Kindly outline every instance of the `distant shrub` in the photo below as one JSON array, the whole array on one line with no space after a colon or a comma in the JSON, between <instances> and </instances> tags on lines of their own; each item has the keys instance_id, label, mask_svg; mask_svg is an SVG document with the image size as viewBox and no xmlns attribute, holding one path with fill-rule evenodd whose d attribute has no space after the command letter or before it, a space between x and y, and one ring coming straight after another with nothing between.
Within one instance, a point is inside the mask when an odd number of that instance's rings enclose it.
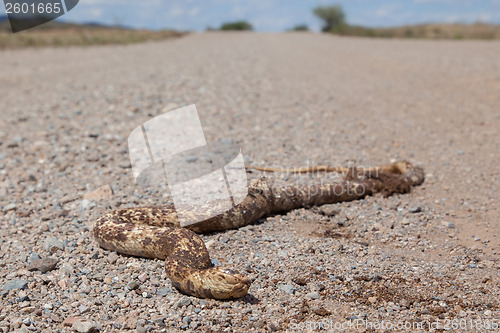
<instances>
[{"instance_id":1,"label":"distant shrub","mask_svg":"<svg viewBox=\"0 0 500 333\"><path fill-rule=\"evenodd\" d=\"M220 30L253 30L253 26L248 22L244 21L237 21L233 22L223 23L220 28Z\"/></svg>"},{"instance_id":2,"label":"distant shrub","mask_svg":"<svg viewBox=\"0 0 500 333\"><path fill-rule=\"evenodd\" d=\"M295 26L292 28L288 30L290 31L309 31L309 27L305 24L300 24Z\"/></svg>"}]
</instances>

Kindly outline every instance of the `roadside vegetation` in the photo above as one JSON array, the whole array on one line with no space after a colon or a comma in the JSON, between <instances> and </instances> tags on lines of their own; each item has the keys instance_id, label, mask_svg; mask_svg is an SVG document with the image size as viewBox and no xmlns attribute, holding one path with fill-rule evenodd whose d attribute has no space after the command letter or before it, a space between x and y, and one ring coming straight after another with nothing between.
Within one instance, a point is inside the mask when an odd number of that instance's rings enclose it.
<instances>
[{"instance_id":1,"label":"roadside vegetation","mask_svg":"<svg viewBox=\"0 0 500 333\"><path fill-rule=\"evenodd\" d=\"M342 7L338 5L333 5L329 6L318 6L312 12L322 21L322 31L339 35L344 36L377 37L386 38L410 38L433 39L500 39L500 25L480 23L470 24L447 24L433 23L384 28L373 28L356 25L351 25L347 23L345 13Z\"/></svg>"},{"instance_id":2,"label":"roadside vegetation","mask_svg":"<svg viewBox=\"0 0 500 333\"><path fill-rule=\"evenodd\" d=\"M110 27L99 25L84 25L55 22L50 22L35 28L17 33L12 33L8 21L4 21L0 23L0 49L32 47L59 46L82 46L112 44L125 44L167 39L181 36L185 33L169 30L154 31L150 30L139 30L117 27Z\"/></svg>"}]
</instances>

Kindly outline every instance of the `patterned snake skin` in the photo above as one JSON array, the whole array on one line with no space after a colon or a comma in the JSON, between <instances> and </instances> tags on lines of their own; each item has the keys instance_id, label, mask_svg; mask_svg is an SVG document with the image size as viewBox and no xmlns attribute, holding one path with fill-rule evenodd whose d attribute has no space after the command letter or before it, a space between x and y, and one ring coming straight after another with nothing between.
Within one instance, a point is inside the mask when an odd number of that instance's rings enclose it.
<instances>
[{"instance_id":1,"label":"patterned snake skin","mask_svg":"<svg viewBox=\"0 0 500 333\"><path fill-rule=\"evenodd\" d=\"M320 185L311 185L275 187L262 180L256 180L250 183L247 197L239 204L224 213L183 228L180 227L175 209L171 206L146 207L119 209L108 213L97 220L93 229L93 236L103 248L125 254L143 257L164 259L166 272L175 287L183 293L201 298L232 299L246 295L251 283L248 278L228 268L220 267L212 267L208 251L204 243L195 233L206 233L238 228L253 223L266 216L285 212L299 208L354 200L378 193L388 196L394 193L408 193L412 186L420 185L424 180L424 172L422 168L414 166L408 162L402 161L378 167L368 168L333 168L323 166L293 169L254 168L264 171L283 171L299 173L321 171L334 171L346 174L344 180Z\"/></svg>"}]
</instances>

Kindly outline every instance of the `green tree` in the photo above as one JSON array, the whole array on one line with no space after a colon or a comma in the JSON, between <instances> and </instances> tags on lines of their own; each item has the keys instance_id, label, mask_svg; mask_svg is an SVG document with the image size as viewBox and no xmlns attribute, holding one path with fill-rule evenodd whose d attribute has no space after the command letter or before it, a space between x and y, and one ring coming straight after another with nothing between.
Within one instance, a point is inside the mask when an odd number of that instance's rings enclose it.
<instances>
[{"instance_id":1,"label":"green tree","mask_svg":"<svg viewBox=\"0 0 500 333\"><path fill-rule=\"evenodd\" d=\"M345 14L342 7L339 5L332 5L328 6L319 6L315 8L313 12L317 17L323 21L322 31L326 32L338 29L346 24L345 18Z\"/></svg>"},{"instance_id":2,"label":"green tree","mask_svg":"<svg viewBox=\"0 0 500 333\"><path fill-rule=\"evenodd\" d=\"M248 22L244 21L237 21L235 22L231 22L225 23L221 25L220 30L253 30L253 26Z\"/></svg>"}]
</instances>

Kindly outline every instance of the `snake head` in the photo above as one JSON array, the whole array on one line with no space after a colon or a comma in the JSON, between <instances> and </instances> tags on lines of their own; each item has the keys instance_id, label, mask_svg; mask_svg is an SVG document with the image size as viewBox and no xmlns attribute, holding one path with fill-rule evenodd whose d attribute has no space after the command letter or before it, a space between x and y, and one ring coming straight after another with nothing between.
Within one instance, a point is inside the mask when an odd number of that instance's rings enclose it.
<instances>
[{"instance_id":1,"label":"snake head","mask_svg":"<svg viewBox=\"0 0 500 333\"><path fill-rule=\"evenodd\" d=\"M214 267L210 269L213 274L210 279L214 282L211 289L211 292L214 298L221 299L234 299L242 297L246 295L251 284L251 282L249 278L229 268L225 267Z\"/></svg>"}]
</instances>

